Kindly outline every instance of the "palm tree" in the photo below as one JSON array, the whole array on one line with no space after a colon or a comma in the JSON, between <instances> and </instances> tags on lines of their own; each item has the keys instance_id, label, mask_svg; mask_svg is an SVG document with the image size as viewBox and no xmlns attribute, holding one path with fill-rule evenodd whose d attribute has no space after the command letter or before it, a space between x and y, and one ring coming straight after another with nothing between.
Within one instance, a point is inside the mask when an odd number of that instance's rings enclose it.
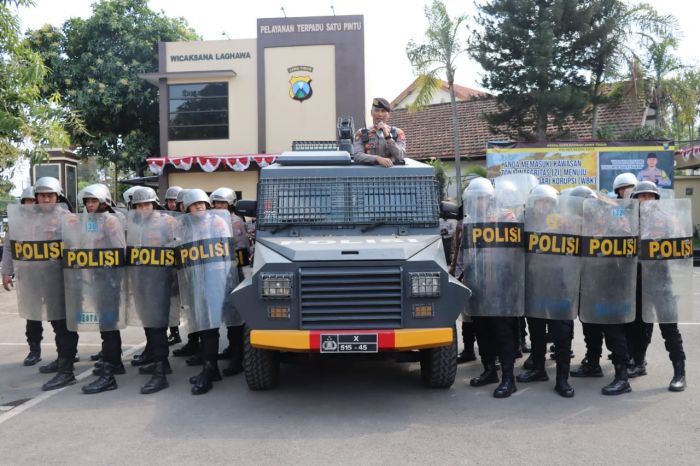
<instances>
[{"instance_id":1,"label":"palm tree","mask_svg":"<svg viewBox=\"0 0 700 466\"><path fill-rule=\"evenodd\" d=\"M407 55L417 76L416 89L416 97L413 103L409 105L409 111L415 111L428 104L436 91L441 86L439 77L443 72L446 77L450 93L454 150L455 154L456 200L461 199L461 161L459 131L454 83L456 68L455 62L458 57L467 51L467 42L460 37L461 30L467 31L467 15L464 14L451 19L445 5L441 0L433 0L432 6L426 6L424 10L429 24L425 34L426 43L419 44L412 40L408 44L406 48Z\"/></svg>"}]
</instances>

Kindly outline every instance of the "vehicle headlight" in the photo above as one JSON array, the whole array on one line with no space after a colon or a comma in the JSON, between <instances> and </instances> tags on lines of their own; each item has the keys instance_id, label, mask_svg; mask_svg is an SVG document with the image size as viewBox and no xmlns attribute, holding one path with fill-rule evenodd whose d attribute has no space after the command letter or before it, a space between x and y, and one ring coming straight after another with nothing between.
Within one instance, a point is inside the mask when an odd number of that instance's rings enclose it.
<instances>
[{"instance_id":1,"label":"vehicle headlight","mask_svg":"<svg viewBox=\"0 0 700 466\"><path fill-rule=\"evenodd\" d=\"M262 298L275 299L283 299L291 297L292 281L292 274L283 274L262 274L261 279L261 292Z\"/></svg>"},{"instance_id":2,"label":"vehicle headlight","mask_svg":"<svg viewBox=\"0 0 700 466\"><path fill-rule=\"evenodd\" d=\"M440 296L440 272L409 272L411 287L411 297L436 297Z\"/></svg>"}]
</instances>

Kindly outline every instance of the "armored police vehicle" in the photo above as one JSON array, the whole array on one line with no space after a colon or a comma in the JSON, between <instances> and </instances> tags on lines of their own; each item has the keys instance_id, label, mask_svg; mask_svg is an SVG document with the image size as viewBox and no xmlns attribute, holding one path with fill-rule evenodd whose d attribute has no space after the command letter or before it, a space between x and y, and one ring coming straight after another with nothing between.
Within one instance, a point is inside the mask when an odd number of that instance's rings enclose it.
<instances>
[{"instance_id":1,"label":"armored police vehicle","mask_svg":"<svg viewBox=\"0 0 700 466\"><path fill-rule=\"evenodd\" d=\"M469 289L448 274L439 227L440 206L437 181L432 167L410 159L391 168L353 164L347 152L286 152L273 164L260 171L257 201L238 201L238 213L256 217L256 243L253 273L232 292L233 305L247 324L244 364L248 387L257 390L273 388L278 384L280 357L284 352L312 352L324 355L410 352L420 360L422 380L427 387L446 388L453 384L456 373L456 352L455 322L470 294Z\"/></svg>"}]
</instances>

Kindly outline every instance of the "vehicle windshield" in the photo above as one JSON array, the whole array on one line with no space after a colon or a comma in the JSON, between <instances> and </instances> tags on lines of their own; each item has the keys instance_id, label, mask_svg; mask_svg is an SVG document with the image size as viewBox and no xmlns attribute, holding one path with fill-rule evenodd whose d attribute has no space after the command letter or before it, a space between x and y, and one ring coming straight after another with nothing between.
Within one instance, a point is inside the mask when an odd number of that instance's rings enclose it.
<instances>
[{"instance_id":1,"label":"vehicle windshield","mask_svg":"<svg viewBox=\"0 0 700 466\"><path fill-rule=\"evenodd\" d=\"M260 228L271 227L275 228L289 223L301 226L345 226L381 224L421 227L434 227L438 225L439 206L436 179L431 176L409 176L405 177L294 178L273 178L261 179L259 185L257 226Z\"/></svg>"}]
</instances>

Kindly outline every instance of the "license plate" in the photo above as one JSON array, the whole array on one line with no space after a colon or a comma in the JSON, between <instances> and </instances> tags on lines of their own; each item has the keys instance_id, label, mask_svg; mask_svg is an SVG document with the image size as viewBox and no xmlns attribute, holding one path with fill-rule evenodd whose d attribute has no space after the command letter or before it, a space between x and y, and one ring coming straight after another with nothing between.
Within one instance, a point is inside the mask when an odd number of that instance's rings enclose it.
<instances>
[{"instance_id":1,"label":"license plate","mask_svg":"<svg viewBox=\"0 0 700 466\"><path fill-rule=\"evenodd\" d=\"M320 353L374 353L378 352L378 338L377 334L320 334Z\"/></svg>"}]
</instances>

